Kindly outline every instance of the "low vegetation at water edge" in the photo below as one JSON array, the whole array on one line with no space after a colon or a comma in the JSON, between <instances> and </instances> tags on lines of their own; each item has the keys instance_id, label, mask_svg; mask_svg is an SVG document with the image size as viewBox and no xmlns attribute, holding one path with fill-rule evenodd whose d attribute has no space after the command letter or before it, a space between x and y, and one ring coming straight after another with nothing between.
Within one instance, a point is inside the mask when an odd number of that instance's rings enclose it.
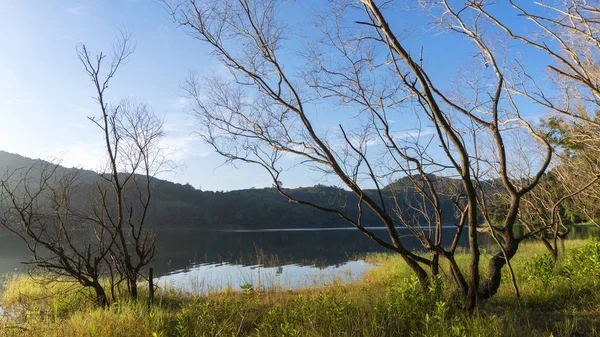
<instances>
[{"instance_id":1,"label":"low vegetation at water edge","mask_svg":"<svg viewBox=\"0 0 600 337\"><path fill-rule=\"evenodd\" d=\"M587 241L567 241L567 249L556 264L540 244L534 243L525 244L518 256L512 260L522 298L517 299L510 282L504 282L498 295L480 304L473 315L464 314L461 296L457 296L445 273L425 291L397 255L381 254L368 256L378 267L367 272L363 280L347 284L336 282L322 287L293 290L256 290L249 286L200 296L162 289L154 305L148 306L145 300L116 302L105 309L95 306L91 295L72 283L60 282L49 283L26 275L16 275L7 280L2 295L4 314L0 332L1 336L204 336L525 336L574 336L600 336L600 241L592 239ZM468 255L460 255L462 267L466 266Z\"/></svg>"}]
</instances>

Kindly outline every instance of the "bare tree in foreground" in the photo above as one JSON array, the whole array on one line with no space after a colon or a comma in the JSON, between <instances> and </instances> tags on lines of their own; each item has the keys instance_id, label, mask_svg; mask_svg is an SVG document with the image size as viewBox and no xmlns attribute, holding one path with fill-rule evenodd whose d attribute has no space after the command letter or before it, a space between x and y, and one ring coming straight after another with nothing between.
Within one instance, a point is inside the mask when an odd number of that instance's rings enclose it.
<instances>
[{"instance_id":1,"label":"bare tree in foreground","mask_svg":"<svg viewBox=\"0 0 600 337\"><path fill-rule=\"evenodd\" d=\"M101 278L107 270L106 260L115 241L115 235L91 219L88 214L82 212L81 205L76 202L85 199L86 195L78 181L80 172L76 171L58 174L56 165L47 163L27 169L16 170L4 176L1 183L1 189L3 213L0 219L0 224L21 238L27 245L33 256L33 264L55 275L73 279L84 287L90 287L94 290L97 304L105 306L109 303Z\"/></svg>"},{"instance_id":2,"label":"bare tree in foreground","mask_svg":"<svg viewBox=\"0 0 600 337\"><path fill-rule=\"evenodd\" d=\"M103 183L97 186L98 192L102 197L103 201L95 212L99 221L114 232L118 242L111 251L111 258L118 274L126 281L128 291L133 298L138 296L137 285L142 268L152 260L155 250L155 236L144 228L151 196L151 185L153 177L161 169L165 162L157 143L163 135L162 123L146 105L124 100L117 105L109 106L104 95L109 82L119 67L134 50L128 35L122 35L121 43L115 45L115 55L110 62L106 74L102 75L105 55L100 54L92 58L85 45L78 46L78 57L96 90L96 97L101 113L99 117L89 117L103 132L108 161L106 169L100 173Z\"/></svg>"},{"instance_id":3,"label":"bare tree in foreground","mask_svg":"<svg viewBox=\"0 0 600 337\"><path fill-rule=\"evenodd\" d=\"M263 167L271 176L278 191L291 201L311 206L337 215L383 246L400 254L424 285L437 273L437 256L445 257L450 264L453 279L465 296L467 310L472 311L478 298L488 298L497 292L502 276L501 271L516 253L520 242L533 234L516 236L514 228L521 201L538 183L549 164L552 154L552 147L521 115L520 107L507 87L506 68L496 50L482 35L481 23L443 1L433 4L441 9L440 23L444 30L456 33L470 41L476 57L472 74L457 74L457 83L437 83L423 65L424 50L411 51L390 26L382 11L388 4L380 5L370 0L355 2L331 2L330 11L317 17L317 38L312 38L302 53L306 67L294 67L284 41L289 32L279 18L276 1L229 0L220 2L188 1L165 5L178 23L188 28L191 35L213 47L214 56L231 72L233 79L212 78L202 84L194 80L188 81L185 87L194 101L195 112L204 124L204 137L226 160L250 163ZM280 184L290 160L336 178L358 198L358 214L350 214L342 209L311 203L291 196ZM455 194L457 200L455 210L460 216L451 245L444 245L438 187L430 179L432 174L459 178L462 186ZM403 176L409 176L414 189L419 190L420 200L414 199L413 207L423 214L432 230L425 233L414 220L404 215L401 208L387 203L383 187ZM480 217L487 218L485 182L495 179L509 196L508 206L500 224L478 227ZM501 251L490 260L487 279L480 283L478 232L488 232L498 243ZM342 106L353 117L338 125L337 131L324 132L319 130L315 108L316 104L330 110ZM393 119L407 118L426 121L431 135L401 136L393 126ZM467 275L454 263L453 254L463 228L467 233L471 258ZM408 250L398 228L407 227L429 252L429 256L417 255ZM364 209L375 213L388 232L387 239L369 231L361 219ZM541 146L543 151L535 158L518 155L523 141ZM522 173L515 169L523 166L530 169ZM447 89L449 84L458 90Z\"/></svg>"},{"instance_id":4,"label":"bare tree in foreground","mask_svg":"<svg viewBox=\"0 0 600 337\"><path fill-rule=\"evenodd\" d=\"M59 275L72 277L84 286L91 286L96 290L98 304L107 305L108 301L101 280L107 278L113 300L117 297L116 292L122 282L126 283L126 293L135 299L138 295L138 280L143 277L142 270L154 257L156 237L146 227L152 192L152 179L166 163L157 144L163 135L162 123L146 105L129 100L123 100L117 104L108 104L106 96L106 89L119 68L135 50L128 35L122 32L109 60L103 52L92 57L84 44L78 46L78 56L96 91L96 99L100 109L99 117L88 117L102 132L107 160L105 168L92 178L86 177L87 181L81 181L76 173L57 172L56 166L50 164L42 166L39 181L31 181L31 173L38 170L33 168L15 181L13 173L2 181L2 191L8 204L1 223L25 240L34 254L34 264ZM74 193L75 190L86 191L86 198L82 199L81 193Z\"/></svg>"}]
</instances>

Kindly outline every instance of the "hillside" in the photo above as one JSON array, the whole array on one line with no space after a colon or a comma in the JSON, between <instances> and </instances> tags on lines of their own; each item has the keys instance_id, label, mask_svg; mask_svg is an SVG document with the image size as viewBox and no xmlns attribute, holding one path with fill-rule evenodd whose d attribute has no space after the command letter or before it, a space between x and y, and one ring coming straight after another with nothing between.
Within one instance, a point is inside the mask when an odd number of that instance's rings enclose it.
<instances>
[{"instance_id":1,"label":"hillside","mask_svg":"<svg viewBox=\"0 0 600 337\"><path fill-rule=\"evenodd\" d=\"M149 226L158 229L243 229L347 227L347 223L339 219L334 215L317 210L307 206L290 203L273 188L249 189L226 192L198 191L188 184L184 185L163 180L155 179L153 183L153 201L151 205ZM337 209L343 209L350 214L357 214L357 197L345 190L329 186L317 185L312 187L289 189L288 193L300 199L323 205L327 205ZM40 165L42 161L0 151L0 172ZM410 198L410 186L402 179L395 183L393 190L403 193L402 199ZM365 226L379 226L383 225L371 211L365 210L363 218ZM455 221L450 200L444 199L442 203L446 222L451 223ZM91 185L96 173L80 169L83 184ZM391 204L393 200L392 188L389 186L384 189L387 204ZM57 167L57 173L61 174L75 169ZM445 178L444 183L449 185L456 184L455 180ZM367 193L374 195L376 191L367 191Z\"/></svg>"}]
</instances>

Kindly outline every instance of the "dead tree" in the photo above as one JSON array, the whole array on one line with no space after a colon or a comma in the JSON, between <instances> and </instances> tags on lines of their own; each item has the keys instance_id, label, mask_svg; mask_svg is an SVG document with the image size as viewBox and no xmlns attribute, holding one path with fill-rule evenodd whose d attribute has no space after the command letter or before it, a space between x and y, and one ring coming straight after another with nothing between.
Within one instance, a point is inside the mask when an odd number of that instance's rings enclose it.
<instances>
[{"instance_id":1,"label":"dead tree","mask_svg":"<svg viewBox=\"0 0 600 337\"><path fill-rule=\"evenodd\" d=\"M570 219L570 221L581 221L586 220L600 227L598 220L600 216L600 209L597 202L600 197L600 186L598 182L600 174L600 127L589 123L582 122L562 116L554 116L544 125L553 132L551 139L561 151L560 160L555 169L556 181L561 184L569 198L565 200L564 206L572 215L577 215L578 219Z\"/></svg>"},{"instance_id":2,"label":"dead tree","mask_svg":"<svg viewBox=\"0 0 600 337\"><path fill-rule=\"evenodd\" d=\"M58 166L51 163L44 163L38 166L8 172L1 181L1 197L3 213L0 219L0 224L22 239L26 244L33 256L32 264L60 277L66 277L94 290L97 304L104 306L108 305L108 299L101 279L108 269L106 258L110 255L116 239L114 233L95 223L76 201L86 200L86 195L79 180L81 172L76 170L68 172L57 172Z\"/></svg>"},{"instance_id":3,"label":"dead tree","mask_svg":"<svg viewBox=\"0 0 600 337\"><path fill-rule=\"evenodd\" d=\"M456 245L442 247L442 228L437 189L429 177L434 173L460 179L461 188L455 210L462 216L454 234L457 238L464 227L468 236L471 258L467 277L457 266L453 266L454 280L465 293L467 310L473 310L478 298L487 298L495 294L500 284L502 267L516 254L521 238L515 237L514 226L521 200L539 181L550 161L553 148L523 119L506 86L503 66L493 51L481 37L477 23L470 25L462 14L445 5L443 25L469 39L477 56L475 67L484 75L462 83L467 96L441 89L443 85L432 79L422 62L424 52L411 52L391 28L381 6L374 1L332 2L329 12L318 17L318 36L301 52L309 66L298 70L288 70L284 38L287 32L284 25L278 21L276 2L267 0L231 0L217 3L194 1L166 4L176 22L188 28L191 35L211 46L214 54L231 72L233 80L207 79L203 86L189 80L186 86L200 120L204 123L204 139L228 160L257 164L267 169L280 193L290 200L332 213L347 221L378 243L400 254L425 286L429 279L428 266L435 273L437 256L447 257L450 262ZM296 199L281 188L279 182L285 174L285 161L291 159L332 176L357 196L359 213L352 216L341 210ZM411 231L430 253L430 257L417 255L407 249L398 231L399 225L415 229L419 224L404 216L397 207L389 207L384 200L383 185L402 176L412 176L411 184L421 197L417 206L428 219L434 234L430 237L416 230ZM509 206L501 224L484 228L479 227L483 199L482 181L491 178L493 173L510 196ZM541 145L545 150L535 171L525 179L514 179L510 151L514 147L507 134L518 128L522 138ZM329 107L340 106L353 113L354 118L338 126L337 138L315 127L315 113L312 108L316 103ZM502 251L491 259L488 279L480 286L478 232L486 231L498 238ZM391 119L413 115L412 119L425 121L432 136L408 138L397 135ZM362 209L373 211L388 230L388 238L379 237L362 225ZM490 140L490 154L484 158L479 141L482 137ZM372 186L377 192L371 195L365 191ZM433 148L441 149L441 154L434 154Z\"/></svg>"},{"instance_id":4,"label":"dead tree","mask_svg":"<svg viewBox=\"0 0 600 337\"><path fill-rule=\"evenodd\" d=\"M600 177L598 168L590 158L567 156L563 153L554 157L556 161L553 166L542 178L537 186L523 198L522 204L517 218L527 231L527 235L535 237L542 242L555 261L559 258L559 248L564 248L564 241L571 230L569 221L566 217L566 213L580 213L582 218L586 218L593 222L595 206L593 194L597 191L597 187ZM497 202L507 202L506 195L502 195L497 198Z\"/></svg>"},{"instance_id":5,"label":"dead tree","mask_svg":"<svg viewBox=\"0 0 600 337\"><path fill-rule=\"evenodd\" d=\"M100 116L89 118L102 132L106 153L106 166L91 178L87 174L85 184L78 180L79 171L68 172L46 163L40 168L33 167L17 178L18 172L9 173L2 181L2 195L6 205L1 219L2 225L21 237L27 244L34 256L34 264L55 274L71 277L84 286L94 288L98 304L108 305L106 293L100 279L107 278L113 301L118 297L116 291L123 281L126 285L126 293L134 299L138 296L138 281L143 275L143 269L154 258L156 237L146 227L154 177L164 168L166 163L158 143L163 135L162 121L155 116L147 105L128 100L122 100L117 104L107 103L106 91L110 81L134 49L128 34L121 32L110 59L103 52L92 58L85 45L78 45L78 56L96 91L96 99L100 108ZM32 180L32 174L40 175L37 181Z\"/></svg>"},{"instance_id":6,"label":"dead tree","mask_svg":"<svg viewBox=\"0 0 600 337\"><path fill-rule=\"evenodd\" d=\"M546 66L548 72L544 73L531 71L526 60L520 60L514 68L510 90L516 95L523 97L553 113L554 129L562 133L560 142L556 144L561 150L583 152L596 158L591 161L587 160L580 161L582 170L590 172L586 177L580 176L571 182L577 181L582 186L589 184L589 188L572 197L590 216L589 208L584 207L586 198L593 199L598 186L595 172L588 170L590 164L597 160L600 138L598 132L600 124L597 114L597 108L600 101L600 63L598 62L600 54L600 5L599 1L567 0L551 3L537 2L529 6L510 0L503 15L498 15L488 3L479 1L467 1L466 8L476 13L490 29L499 29L504 35L499 38L517 41L522 44L520 48L522 52L526 52L539 63ZM521 29L525 23L530 27L526 30Z\"/></svg>"},{"instance_id":7,"label":"dead tree","mask_svg":"<svg viewBox=\"0 0 600 337\"><path fill-rule=\"evenodd\" d=\"M122 63L130 56L134 49L129 36L122 31L120 38L114 46L114 54L108 64L108 69L103 74L106 55L101 53L95 57L91 56L85 45L78 45L78 56L96 91L96 100L100 109L100 116L88 118L102 131L107 157L107 165L100 174L101 182L97 183L97 192L101 197L94 210L95 220L116 237L116 242L110 249L111 278L118 274L118 280L114 283L126 282L128 292L133 299L138 296L137 283L142 276L142 270L154 257L156 237L146 227L148 211L152 194L152 183L154 176L162 170L166 162L158 144L163 135L162 121L155 116L147 105L128 100L122 100L117 104L110 105L104 95L110 81Z\"/></svg>"},{"instance_id":8,"label":"dead tree","mask_svg":"<svg viewBox=\"0 0 600 337\"><path fill-rule=\"evenodd\" d=\"M208 100L202 101L199 88L194 84L187 86L190 96L197 99L196 108L206 127L206 139L220 153L231 160L239 160L264 166L277 182L282 171L280 164L284 152L299 157L301 161L327 172L333 172L359 199L359 209L364 206L376 213L388 229L391 245L362 227L360 213L356 220L343 213L320 205L311 206L337 214L379 243L399 253L425 285L429 276L420 265L432 266L432 260L417 256L405 249L397 231L392 210L386 209L385 202L369 197L361 186L360 178L367 177L380 193L380 177L392 175L381 170L367 153L369 131L380 138L396 167L392 172L407 172L413 169L426 176L425 166L454 170L463 182L466 204L463 208L467 229L471 250L470 274L467 283L467 309L473 310L477 296L490 297L499 286L501 268L516 252L519 240L514 238L513 227L521 197L533 188L549 163L551 149L515 111L512 119L548 149L540 169L526 185L517 188L509 174L502 129L509 120L501 120L499 102L506 99L503 73L489 49L468 27L463 33L472 37L485 63L492 63L497 78L488 108L488 120L478 117L469 106L463 106L442 93L433 83L423 68L397 39L377 5L371 1L364 1L361 8L369 21L357 23L375 31L372 35L355 35L348 38L337 23L344 18L345 7L333 13L334 33L322 31L331 48L339 53L340 64L324 62L318 50L308 55L314 66L303 77L304 82L317 93L316 98L306 94L284 69L278 54L284 29L275 21L273 1L233 1L223 5L210 5L191 2L181 7L171 7L178 22L191 28L194 36L212 45L218 58L231 70L239 87L216 79L209 83ZM449 115L446 109L469 121L467 130L474 137L479 129L486 128L495 141L497 158L496 167L505 187L512 195L510 208L503 226L490 230L503 236L505 247L492 263L493 269L483 291L479 287L479 250L477 241L479 200L470 150L474 144L466 141L463 133ZM421 116L428 119L447 158L445 163L434 160L425 163L399 145L389 129L389 116L406 103L420 110ZM357 108L368 124L366 131L353 136L340 124L340 131L345 149L337 150L325 136L316 133L306 106L316 100L333 99ZM397 78L396 82L386 82L385 76L379 84L368 71L385 67ZM231 48L233 41L239 42L246 47L241 55ZM258 89L257 95L248 95L243 88L252 86ZM383 47L385 57L378 59L373 50ZM293 201L306 203L289 196L279 187L280 192ZM435 253L435 243L427 247ZM395 84L385 89L382 84ZM463 19L456 14L455 19L459 22Z\"/></svg>"}]
</instances>

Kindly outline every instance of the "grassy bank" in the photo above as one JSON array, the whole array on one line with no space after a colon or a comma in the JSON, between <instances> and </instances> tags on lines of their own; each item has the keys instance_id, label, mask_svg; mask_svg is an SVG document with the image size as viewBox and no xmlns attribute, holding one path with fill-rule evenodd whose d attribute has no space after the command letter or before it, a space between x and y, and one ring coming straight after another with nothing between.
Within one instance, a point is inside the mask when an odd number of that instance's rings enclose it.
<instances>
[{"instance_id":1,"label":"grassy bank","mask_svg":"<svg viewBox=\"0 0 600 337\"><path fill-rule=\"evenodd\" d=\"M362 281L349 284L335 283L325 287L286 291L255 291L249 288L225 291L202 296L194 296L167 290L158 296L156 305L150 308L144 303L118 302L105 309L94 307L90 301L90 294L69 283L53 283L49 285L24 276L15 276L7 281L2 297L2 304L6 311L0 332L4 336L280 336L600 336L600 241L568 241L566 254L556 269L540 244L530 243L523 246L513 263L522 294L521 300L517 300L509 282L505 282L497 295L492 299L481 303L473 316L467 316L462 312L460 299L442 276L440 285L423 294L416 280L397 256L386 254L371 255L367 258L380 266L367 273ZM469 256L461 255L460 260L464 263Z\"/></svg>"}]
</instances>

